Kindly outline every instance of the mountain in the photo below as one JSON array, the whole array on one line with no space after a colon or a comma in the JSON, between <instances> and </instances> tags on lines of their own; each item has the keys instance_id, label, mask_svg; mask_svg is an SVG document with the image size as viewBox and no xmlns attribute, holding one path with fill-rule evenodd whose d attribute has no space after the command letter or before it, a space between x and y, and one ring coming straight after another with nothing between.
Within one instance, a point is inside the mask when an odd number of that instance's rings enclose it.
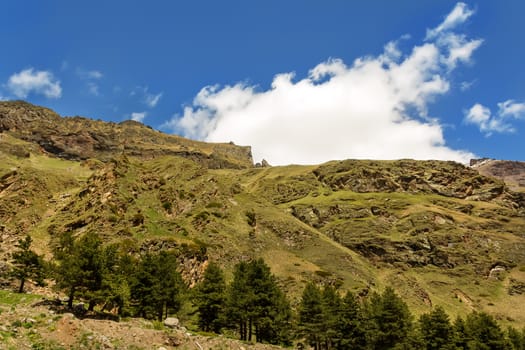
<instances>
[{"instance_id":1,"label":"mountain","mask_svg":"<svg viewBox=\"0 0 525 350\"><path fill-rule=\"evenodd\" d=\"M481 174L486 176L495 177L501 179L514 191L525 192L525 162L496 160L484 158L480 159L471 160L471 166Z\"/></svg>"},{"instance_id":2,"label":"mountain","mask_svg":"<svg viewBox=\"0 0 525 350\"><path fill-rule=\"evenodd\" d=\"M39 251L51 259L50 248L62 233L70 230L79 235L93 230L109 242L120 242L132 253L170 248L182 251L181 272L190 285L198 281L208 261L216 261L228 271L239 261L254 257L264 257L295 304L306 281L317 281L364 295L391 285L417 313L428 311L434 305L441 305L452 316L475 310L485 310L504 322L520 327L525 325L525 314L515 306L525 304L525 193L523 187L524 163L491 161L481 166L468 167L454 162L402 160L391 161L347 160L308 166L254 167L249 148L230 144L209 144L162 133L136 122L109 123L78 117L61 117L49 109L19 102L0 102L0 264L4 266L17 240L27 232L32 236Z\"/></svg>"}]
</instances>

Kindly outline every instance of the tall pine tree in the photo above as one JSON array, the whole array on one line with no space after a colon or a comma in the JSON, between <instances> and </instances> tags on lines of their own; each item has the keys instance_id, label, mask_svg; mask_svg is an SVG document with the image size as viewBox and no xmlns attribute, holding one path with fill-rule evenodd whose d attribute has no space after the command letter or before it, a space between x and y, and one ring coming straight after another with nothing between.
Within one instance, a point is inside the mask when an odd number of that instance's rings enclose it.
<instances>
[{"instance_id":1,"label":"tall pine tree","mask_svg":"<svg viewBox=\"0 0 525 350\"><path fill-rule=\"evenodd\" d=\"M230 322L237 324L241 340L251 341L255 335L255 341L286 344L290 342L290 333L291 309L285 296L278 286L275 278L262 258L248 262L241 262L235 266L233 280L228 289L227 306L227 314Z\"/></svg>"},{"instance_id":2,"label":"tall pine tree","mask_svg":"<svg viewBox=\"0 0 525 350\"><path fill-rule=\"evenodd\" d=\"M12 255L12 260L13 266L10 275L16 278L20 281L18 292L23 293L26 280L31 279L35 281L37 285L43 285L45 273L44 270L44 263L41 257L32 250L31 249L32 239L28 234L24 239L20 239L16 245L17 250Z\"/></svg>"},{"instance_id":3,"label":"tall pine tree","mask_svg":"<svg viewBox=\"0 0 525 350\"><path fill-rule=\"evenodd\" d=\"M210 262L208 265L204 274L202 282L195 288L194 295L195 304L196 304L199 315L199 327L205 331L212 331L216 333L219 333L223 325L224 319L224 311L226 300L226 285L223 272L217 264Z\"/></svg>"},{"instance_id":4,"label":"tall pine tree","mask_svg":"<svg viewBox=\"0 0 525 350\"><path fill-rule=\"evenodd\" d=\"M424 346L428 350L455 349L455 344L453 344L453 329L448 316L442 307L438 307L437 307L429 313L421 315L419 319L419 327Z\"/></svg>"},{"instance_id":5,"label":"tall pine tree","mask_svg":"<svg viewBox=\"0 0 525 350\"><path fill-rule=\"evenodd\" d=\"M54 250L54 256L58 263L55 270L55 276L56 284L59 289L65 290L68 296L68 307L72 308L75 297L79 296L88 300L92 309L95 301L94 293L99 290L102 284L103 262L101 258L102 246L102 242L96 233L88 233L76 240L71 232L66 232L61 236L59 244Z\"/></svg>"},{"instance_id":6,"label":"tall pine tree","mask_svg":"<svg viewBox=\"0 0 525 350\"><path fill-rule=\"evenodd\" d=\"M305 287L303 291L301 301L299 307L299 320L298 329L299 335L305 338L308 344L316 350L320 349L323 337L322 331L323 329L323 307L321 290L314 284L310 281Z\"/></svg>"},{"instance_id":7,"label":"tall pine tree","mask_svg":"<svg viewBox=\"0 0 525 350\"><path fill-rule=\"evenodd\" d=\"M408 336L412 326L410 312L405 302L396 294L392 288L387 287L381 295L374 293L370 298L367 305L367 317L369 321L367 326L368 336L368 341L372 348L380 350L385 349L391 349L403 343L408 340Z\"/></svg>"},{"instance_id":8,"label":"tall pine tree","mask_svg":"<svg viewBox=\"0 0 525 350\"><path fill-rule=\"evenodd\" d=\"M181 296L186 287L183 282L182 278L177 270L178 266L178 259L175 253L168 251L162 251L155 254L149 253L145 254L139 262L132 279L131 284L131 298L136 308L139 315L145 318L155 318L160 321L171 313L179 311L181 304Z\"/></svg>"},{"instance_id":9,"label":"tall pine tree","mask_svg":"<svg viewBox=\"0 0 525 350\"><path fill-rule=\"evenodd\" d=\"M338 333L340 337L337 342L337 349L345 350L356 349L354 350L366 349L366 339L365 324L362 309L360 304L352 292L348 291L342 301L338 322Z\"/></svg>"}]
</instances>

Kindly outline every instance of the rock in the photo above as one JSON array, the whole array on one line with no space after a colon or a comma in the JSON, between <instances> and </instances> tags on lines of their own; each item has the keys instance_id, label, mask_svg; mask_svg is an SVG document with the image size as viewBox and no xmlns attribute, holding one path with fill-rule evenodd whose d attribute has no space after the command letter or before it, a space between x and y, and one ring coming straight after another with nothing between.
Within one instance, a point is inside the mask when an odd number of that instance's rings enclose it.
<instances>
[{"instance_id":1,"label":"rock","mask_svg":"<svg viewBox=\"0 0 525 350\"><path fill-rule=\"evenodd\" d=\"M179 326L179 318L169 317L165 319L163 323L164 325L165 326L169 328L178 328Z\"/></svg>"},{"instance_id":2,"label":"rock","mask_svg":"<svg viewBox=\"0 0 525 350\"><path fill-rule=\"evenodd\" d=\"M488 277L491 278L498 279L502 279L502 275L506 272L506 268L504 266L496 265L490 271Z\"/></svg>"},{"instance_id":3,"label":"rock","mask_svg":"<svg viewBox=\"0 0 525 350\"><path fill-rule=\"evenodd\" d=\"M36 320L32 318L26 317L27 318L23 318L22 321L23 323L32 324L36 323L37 322Z\"/></svg>"}]
</instances>

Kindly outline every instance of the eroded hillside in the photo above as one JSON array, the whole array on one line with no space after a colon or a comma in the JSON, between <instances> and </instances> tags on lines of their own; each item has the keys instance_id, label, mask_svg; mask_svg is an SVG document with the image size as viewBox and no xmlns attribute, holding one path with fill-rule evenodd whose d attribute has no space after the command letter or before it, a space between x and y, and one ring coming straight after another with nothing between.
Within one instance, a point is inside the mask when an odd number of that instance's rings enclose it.
<instances>
[{"instance_id":1,"label":"eroded hillside","mask_svg":"<svg viewBox=\"0 0 525 350\"><path fill-rule=\"evenodd\" d=\"M481 175L475 170L456 163L435 161L338 161L316 166L252 167L248 149L228 144L203 144L164 134L132 122L113 124L81 118L62 118L48 110L19 102L1 102L0 107L0 235L2 242L2 265L8 260L8 253L22 234L30 233L43 253L47 253L62 233L72 230L77 236L93 230L110 242L120 242L131 254L167 248L180 249L182 274L191 285L198 280L208 260L218 261L228 271L238 261L252 257L264 257L283 286L296 301L306 281L314 280L351 290L362 296L388 285L394 286L416 312L428 311L432 305L441 305L452 315L463 314L471 310L484 310L507 322L525 326L525 314L516 306L525 303L525 195L511 190L502 180Z\"/></svg>"}]
</instances>

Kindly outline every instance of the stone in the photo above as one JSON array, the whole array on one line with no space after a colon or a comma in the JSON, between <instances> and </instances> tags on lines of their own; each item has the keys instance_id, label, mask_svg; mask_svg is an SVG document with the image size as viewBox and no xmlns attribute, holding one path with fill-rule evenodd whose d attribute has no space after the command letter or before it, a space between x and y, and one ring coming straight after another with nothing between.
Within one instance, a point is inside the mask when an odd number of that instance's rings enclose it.
<instances>
[{"instance_id":1,"label":"stone","mask_svg":"<svg viewBox=\"0 0 525 350\"><path fill-rule=\"evenodd\" d=\"M169 328L177 328L179 325L179 318L169 317L165 319L163 323L164 325L165 326Z\"/></svg>"},{"instance_id":2,"label":"stone","mask_svg":"<svg viewBox=\"0 0 525 350\"><path fill-rule=\"evenodd\" d=\"M25 323L29 324L33 324L37 322L36 320L32 318L27 317L23 319L22 322Z\"/></svg>"}]
</instances>

